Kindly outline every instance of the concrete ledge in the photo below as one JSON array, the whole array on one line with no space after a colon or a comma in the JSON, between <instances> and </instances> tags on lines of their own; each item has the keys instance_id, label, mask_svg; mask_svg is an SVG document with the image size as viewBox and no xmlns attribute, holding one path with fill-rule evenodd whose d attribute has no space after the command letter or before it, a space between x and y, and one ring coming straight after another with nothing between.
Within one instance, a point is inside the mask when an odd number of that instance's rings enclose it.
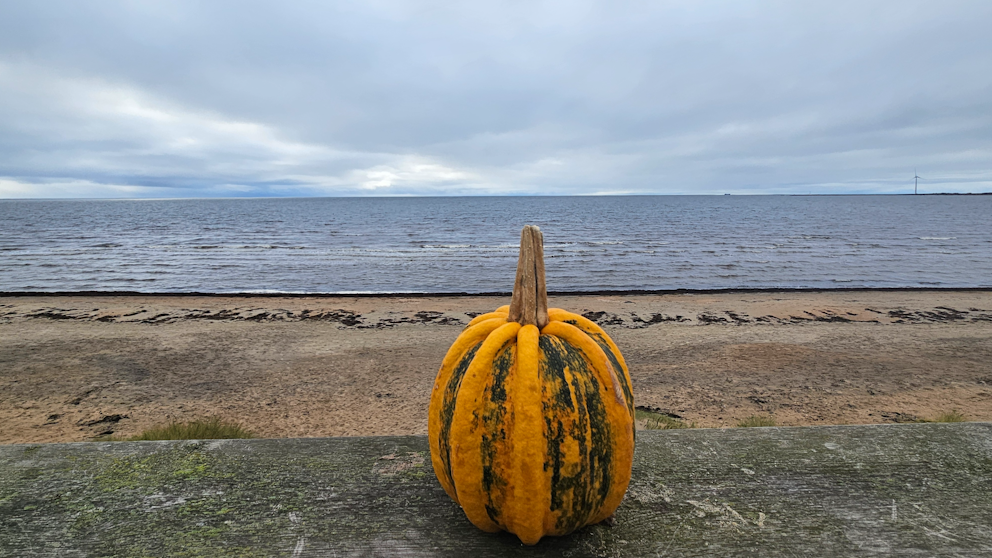
<instances>
[{"instance_id":1,"label":"concrete ledge","mask_svg":"<svg viewBox=\"0 0 992 558\"><path fill-rule=\"evenodd\" d=\"M425 437L395 437L57 444L0 446L0 556L470 556L477 558L492 556L992 556L992 423L961 423L639 432L632 484L613 525L598 524L567 537L545 539L535 548L522 547L513 535L489 535L473 528L437 484L430 466Z\"/></svg>"}]
</instances>

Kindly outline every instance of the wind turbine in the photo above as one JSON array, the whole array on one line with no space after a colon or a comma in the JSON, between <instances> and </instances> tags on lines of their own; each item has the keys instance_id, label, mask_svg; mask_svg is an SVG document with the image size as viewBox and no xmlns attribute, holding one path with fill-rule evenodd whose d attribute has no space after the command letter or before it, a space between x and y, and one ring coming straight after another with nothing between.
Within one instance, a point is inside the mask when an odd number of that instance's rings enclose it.
<instances>
[{"instance_id":1,"label":"wind turbine","mask_svg":"<svg viewBox=\"0 0 992 558\"><path fill-rule=\"evenodd\" d=\"M914 167L914 195L918 193L918 180L923 178L918 176L916 169Z\"/></svg>"}]
</instances>

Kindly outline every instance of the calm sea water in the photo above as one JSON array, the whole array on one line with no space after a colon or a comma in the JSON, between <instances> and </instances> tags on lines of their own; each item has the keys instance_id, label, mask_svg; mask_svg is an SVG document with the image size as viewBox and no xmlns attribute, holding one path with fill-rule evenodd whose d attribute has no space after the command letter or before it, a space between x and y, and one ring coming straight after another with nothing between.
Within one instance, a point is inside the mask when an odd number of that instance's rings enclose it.
<instances>
[{"instance_id":1,"label":"calm sea water","mask_svg":"<svg viewBox=\"0 0 992 558\"><path fill-rule=\"evenodd\" d=\"M283 292L508 292L512 287L521 226L535 223L544 230L549 290L560 291L743 288L932 287L992 287L992 196L654 196L634 197L351 198L98 201L0 201L0 291Z\"/></svg>"}]
</instances>

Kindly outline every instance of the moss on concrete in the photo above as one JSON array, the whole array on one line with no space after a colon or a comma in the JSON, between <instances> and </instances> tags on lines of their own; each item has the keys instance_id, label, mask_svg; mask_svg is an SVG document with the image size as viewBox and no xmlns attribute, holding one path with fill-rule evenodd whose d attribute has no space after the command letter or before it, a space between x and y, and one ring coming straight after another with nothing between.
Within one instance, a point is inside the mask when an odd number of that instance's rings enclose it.
<instances>
[{"instance_id":1,"label":"moss on concrete","mask_svg":"<svg viewBox=\"0 0 992 558\"><path fill-rule=\"evenodd\" d=\"M880 426L660 431L639 434L632 484L613 524L592 526L567 537L545 539L535 548L522 548L512 535L482 533L469 524L458 507L442 492L431 470L425 437L406 437L186 442L139 442L0 447L0 548L18 556L79 555L96 556L290 556L297 555L597 556L686 555L839 556L881 554L980 555L992 549L992 436L992 425L976 423Z\"/></svg>"}]
</instances>

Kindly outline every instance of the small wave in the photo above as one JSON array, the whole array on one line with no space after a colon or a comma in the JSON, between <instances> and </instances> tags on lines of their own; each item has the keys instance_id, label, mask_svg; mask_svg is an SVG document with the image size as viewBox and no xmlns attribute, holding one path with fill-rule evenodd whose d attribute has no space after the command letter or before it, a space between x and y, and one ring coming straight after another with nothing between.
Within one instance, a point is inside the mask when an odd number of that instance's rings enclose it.
<instances>
[{"instance_id":1,"label":"small wave","mask_svg":"<svg viewBox=\"0 0 992 558\"><path fill-rule=\"evenodd\" d=\"M291 294L296 295L319 294L342 294L339 293L316 291L280 290L276 289L254 289L252 290L242 290L220 291L221 293L226 294Z\"/></svg>"},{"instance_id":2,"label":"small wave","mask_svg":"<svg viewBox=\"0 0 992 558\"><path fill-rule=\"evenodd\" d=\"M325 293L303 293L306 294L321 294L344 295L369 295L392 294L420 294L432 291L404 290L379 290L375 291L333 291Z\"/></svg>"},{"instance_id":3,"label":"small wave","mask_svg":"<svg viewBox=\"0 0 992 558\"><path fill-rule=\"evenodd\" d=\"M920 240L954 240L957 238L955 237L919 237Z\"/></svg>"},{"instance_id":4,"label":"small wave","mask_svg":"<svg viewBox=\"0 0 992 558\"><path fill-rule=\"evenodd\" d=\"M302 246L269 245L244 245L237 247L240 249L260 249L267 250L280 249L299 250L306 249L306 247Z\"/></svg>"}]
</instances>

